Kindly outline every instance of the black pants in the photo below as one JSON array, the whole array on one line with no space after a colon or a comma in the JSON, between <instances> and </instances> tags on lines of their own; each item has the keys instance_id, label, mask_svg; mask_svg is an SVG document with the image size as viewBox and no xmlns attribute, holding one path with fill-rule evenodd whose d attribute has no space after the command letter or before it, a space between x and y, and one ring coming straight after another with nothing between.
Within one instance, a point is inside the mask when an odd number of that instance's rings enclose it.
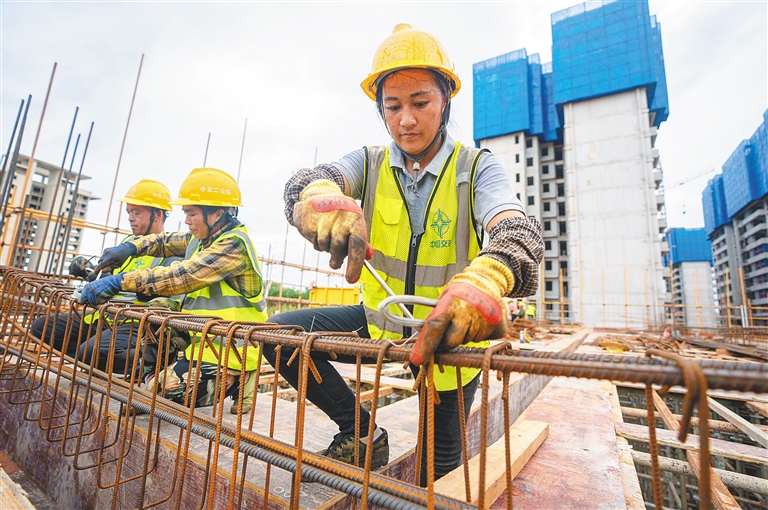
<instances>
[{"instance_id":1,"label":"black pants","mask_svg":"<svg viewBox=\"0 0 768 510\"><path fill-rule=\"evenodd\" d=\"M101 321L94 320L92 326L73 316L65 352L68 355L89 364L95 347L99 351L97 368L104 371L107 367L108 356L111 346L112 331ZM33 321L30 330L31 334L57 350L62 350L65 344L68 313L60 313L50 315L46 327L46 316L39 317ZM112 371L116 373L125 373L126 367L132 365L137 339L138 323L127 323L117 326L115 343L114 347L115 357ZM78 349L78 336L80 345Z\"/></svg>"},{"instance_id":2,"label":"black pants","mask_svg":"<svg viewBox=\"0 0 768 510\"><path fill-rule=\"evenodd\" d=\"M329 362L330 356L327 352L312 352L312 358L322 378L322 383L318 384L313 376L308 378L307 398L333 420L343 434L354 435L356 396L341 376ZM435 406L434 432L435 438L435 477L439 478L461 465L461 437L458 410L458 391L439 392L441 404ZM268 322L283 325L298 325L311 332L322 331L357 332L360 337L369 338L363 305L334 308L303 309L276 315L270 318ZM298 388L298 362L286 367L293 350L282 348L280 373L294 388ZM480 377L476 377L463 387L464 397L464 415L468 418ZM370 416L368 412L360 407L360 436L367 435ZM263 354L270 364L275 365L275 345L265 344ZM336 361L347 363L356 363L356 356L338 355ZM426 447L422 457L422 486L426 484ZM375 359L363 357L363 363L376 363ZM416 367L414 376L419 372Z\"/></svg>"}]
</instances>

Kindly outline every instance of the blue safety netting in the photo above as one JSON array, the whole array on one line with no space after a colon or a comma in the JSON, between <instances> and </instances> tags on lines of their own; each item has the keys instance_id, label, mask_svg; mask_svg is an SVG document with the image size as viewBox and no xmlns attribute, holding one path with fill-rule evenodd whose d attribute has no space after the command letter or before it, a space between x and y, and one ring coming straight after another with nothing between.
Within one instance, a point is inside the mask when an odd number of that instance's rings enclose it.
<instances>
[{"instance_id":1,"label":"blue safety netting","mask_svg":"<svg viewBox=\"0 0 768 510\"><path fill-rule=\"evenodd\" d=\"M743 140L722 167L722 172L726 203L727 216L732 217L749 203L759 197L751 145L748 140Z\"/></svg>"},{"instance_id":2,"label":"blue safety netting","mask_svg":"<svg viewBox=\"0 0 768 510\"><path fill-rule=\"evenodd\" d=\"M651 18L651 27L652 45L654 57L654 70L656 74L656 86L652 101L650 106L650 110L655 113L654 125L657 127L668 118L669 112L667 88L660 25L657 21L655 14Z\"/></svg>"},{"instance_id":3,"label":"blue safety netting","mask_svg":"<svg viewBox=\"0 0 768 510\"><path fill-rule=\"evenodd\" d=\"M649 13L647 0L623 2L605 0L575 6L552 14L553 62L541 65L537 54L529 56L524 48L475 64L473 70L474 137L476 141L522 131L529 135L540 135L547 141L562 141L562 104L617 93L639 87L646 87L649 108L655 115L653 121L657 127L669 116L669 110L660 25Z\"/></svg>"},{"instance_id":4,"label":"blue safety netting","mask_svg":"<svg viewBox=\"0 0 768 510\"><path fill-rule=\"evenodd\" d=\"M511 133L530 130L530 76L527 51L520 49L473 65L473 89L474 139L479 140Z\"/></svg>"},{"instance_id":5,"label":"blue safety netting","mask_svg":"<svg viewBox=\"0 0 768 510\"><path fill-rule=\"evenodd\" d=\"M552 62L542 64L542 95L544 103L543 112L544 135L545 141L549 142L561 139L562 135L561 123L557 107L554 101L554 76L552 72Z\"/></svg>"},{"instance_id":6,"label":"blue safety netting","mask_svg":"<svg viewBox=\"0 0 768 510\"><path fill-rule=\"evenodd\" d=\"M555 77L555 100L558 105L616 93L646 86L649 108L657 113L657 125L669 115L661 42L660 25L650 18L647 1L623 2L605 0L577 5L552 14L553 60L553 69ZM663 82L663 91L659 98L654 98L658 82Z\"/></svg>"},{"instance_id":7,"label":"blue safety netting","mask_svg":"<svg viewBox=\"0 0 768 510\"><path fill-rule=\"evenodd\" d=\"M684 262L696 262L701 261L712 262L712 257L711 244L704 229L690 229L676 228L670 230L667 235L671 263L674 265Z\"/></svg>"},{"instance_id":8,"label":"blue safety netting","mask_svg":"<svg viewBox=\"0 0 768 510\"><path fill-rule=\"evenodd\" d=\"M768 192L768 110L763 114L764 120L750 139L752 162L755 174L759 196L765 196Z\"/></svg>"},{"instance_id":9,"label":"blue safety netting","mask_svg":"<svg viewBox=\"0 0 768 510\"><path fill-rule=\"evenodd\" d=\"M726 205L722 174L718 174L714 178L710 180L702 193L702 199L704 214L705 229L707 236L711 236L716 229L728 222L729 218L726 211Z\"/></svg>"}]
</instances>

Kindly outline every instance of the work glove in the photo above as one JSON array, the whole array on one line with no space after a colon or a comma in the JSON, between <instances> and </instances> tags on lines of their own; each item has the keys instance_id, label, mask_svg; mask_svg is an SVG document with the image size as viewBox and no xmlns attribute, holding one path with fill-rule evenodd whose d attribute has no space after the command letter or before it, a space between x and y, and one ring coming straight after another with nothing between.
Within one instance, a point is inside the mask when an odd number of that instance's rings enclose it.
<instances>
[{"instance_id":1,"label":"work glove","mask_svg":"<svg viewBox=\"0 0 768 510\"><path fill-rule=\"evenodd\" d=\"M159 308L165 308L172 311L177 312L180 310L180 304L178 301L168 297L156 297L147 302L146 306L150 307Z\"/></svg>"},{"instance_id":2,"label":"work glove","mask_svg":"<svg viewBox=\"0 0 768 510\"><path fill-rule=\"evenodd\" d=\"M117 268L121 267L126 260L137 253L137 249L131 242L125 242L117 246L105 249L99 261L99 263L94 269L94 275L103 272L108 273Z\"/></svg>"},{"instance_id":3,"label":"work glove","mask_svg":"<svg viewBox=\"0 0 768 510\"><path fill-rule=\"evenodd\" d=\"M72 261L69 267L69 275L82 278L87 278L90 272L92 272L93 264L86 257L80 256L76 256Z\"/></svg>"},{"instance_id":4,"label":"work glove","mask_svg":"<svg viewBox=\"0 0 768 510\"><path fill-rule=\"evenodd\" d=\"M293 216L294 224L301 234L314 245L315 250L330 252L330 267L334 269L340 268L345 257L347 257L346 281L350 283L358 282L364 262L373 256L373 248L368 243L367 231L361 208L353 199L344 195L336 184L329 180L321 179L312 182L303 189L300 195L300 201L294 205Z\"/></svg>"},{"instance_id":5,"label":"work glove","mask_svg":"<svg viewBox=\"0 0 768 510\"><path fill-rule=\"evenodd\" d=\"M79 303L94 306L104 303L116 295L122 290L121 283L124 275L121 273L116 275L112 275L86 284L83 288L79 299Z\"/></svg>"},{"instance_id":6,"label":"work glove","mask_svg":"<svg viewBox=\"0 0 768 510\"><path fill-rule=\"evenodd\" d=\"M436 306L427 317L411 353L411 362L417 366L430 359L436 349L449 350L465 343L476 342L491 338L501 338L506 334L508 321L506 307L501 299L514 288L514 277L511 271L503 264L492 258L484 256L477 258L462 272L453 277L440 295Z\"/></svg>"}]
</instances>

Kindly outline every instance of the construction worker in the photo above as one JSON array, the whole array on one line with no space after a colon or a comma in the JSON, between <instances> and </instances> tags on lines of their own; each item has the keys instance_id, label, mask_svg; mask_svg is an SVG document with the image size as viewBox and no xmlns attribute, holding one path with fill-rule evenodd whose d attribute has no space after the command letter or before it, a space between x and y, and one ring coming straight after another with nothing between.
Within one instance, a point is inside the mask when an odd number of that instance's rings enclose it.
<instances>
[{"instance_id":1,"label":"construction worker","mask_svg":"<svg viewBox=\"0 0 768 510\"><path fill-rule=\"evenodd\" d=\"M329 309L303 309L274 316L270 322L303 326L308 331L353 331L362 337L385 340L411 336L412 330L385 321L376 308L387 295L372 275L361 270L366 257L395 293L441 298L434 310L415 305L413 316L427 320L412 351L411 362L415 374L437 348L448 349L463 344L476 347L488 346L486 339L503 337L507 325L502 296L523 296L535 293L543 250L540 225L534 218L527 218L503 167L491 153L455 142L447 132L451 98L459 91L460 82L448 53L435 36L401 23L375 53L372 71L361 84L366 95L373 100L393 140L389 146L370 146L348 154L336 162L298 171L285 185L285 216L317 250L330 252L330 266L338 269L347 258L346 281L362 281L363 304ZM435 475L441 477L462 463L459 411L468 416L479 380L477 369L461 369L465 409L459 410L456 367L446 367L444 374L435 369L430 376L439 392L440 404L435 407ZM307 379L307 398L325 412L340 428L324 455L353 464L356 405L355 396L329 361L329 353L314 352L312 357L323 381L319 385L313 376ZM373 468L388 463L388 439L386 431L374 424ZM360 463L365 459L370 415L360 407ZM281 363L280 374L297 388L297 366ZM274 347L265 347L264 357L275 365ZM354 362L354 356L337 355L337 361ZM489 233L489 245L481 250L484 231ZM427 469L423 468L421 483L425 486ZM283 360L291 353L283 348ZM426 452L420 461L426 466Z\"/></svg>"},{"instance_id":2,"label":"construction worker","mask_svg":"<svg viewBox=\"0 0 768 510\"><path fill-rule=\"evenodd\" d=\"M237 218L237 208L241 206L241 192L235 180L224 171L213 168L199 168L192 171L182 184L178 198L171 203L182 206L190 232L150 235L105 251L96 270L121 265L129 257L137 255L184 255L184 260L169 267L161 267L111 276L88 284L83 288L81 301L91 305L103 303L121 291L152 292L161 296L183 295L180 303L166 298L166 307L187 313L214 316L233 321L266 322L266 306L259 260L247 229ZM165 397L181 403L186 401L188 381L194 377L200 339L198 334L186 349L185 357L157 374L157 386L165 390ZM250 346L246 355L246 381L239 381L241 346L237 355L230 351L226 376L222 378L227 386L227 394L236 398L239 383L245 384L242 406L234 403L230 412L249 412L258 375L254 373L259 359L258 348ZM214 386L220 363L215 352L206 347L203 352L199 384L192 396L200 406L212 405L217 394ZM214 343L218 345L223 339L215 338Z\"/></svg>"},{"instance_id":3,"label":"construction worker","mask_svg":"<svg viewBox=\"0 0 768 510\"><path fill-rule=\"evenodd\" d=\"M526 305L525 310L526 318L529 320L536 320L536 304L532 302L530 302Z\"/></svg>"},{"instance_id":4,"label":"construction worker","mask_svg":"<svg viewBox=\"0 0 768 510\"><path fill-rule=\"evenodd\" d=\"M171 194L167 187L158 181L144 179L131 186L125 196L118 201L125 203L130 227L133 234L123 239L121 245L150 234L158 234L164 232L164 225L171 208ZM83 321L73 321L66 347L66 354L73 356L77 354L80 360L89 364L96 345L99 352L98 359L98 368L105 371L111 344L112 331L106 328L111 319L107 317L102 321L98 321L98 312L84 315ZM129 323L122 323L116 327L114 350L114 364L112 368L113 372L125 372L127 366L132 363L137 339L137 328ZM32 323L31 334L38 338L47 338L55 349L62 349L64 342L68 317L68 313L54 313L49 318L39 317ZM121 266L114 268L112 274L120 274L150 268L170 265L180 257L146 256L128 257ZM69 269L70 275L93 279L98 275L84 256L74 257ZM77 341L81 328L87 334L90 325L91 337L81 343L78 352ZM137 296L137 303L143 304L153 298L152 294Z\"/></svg>"}]
</instances>

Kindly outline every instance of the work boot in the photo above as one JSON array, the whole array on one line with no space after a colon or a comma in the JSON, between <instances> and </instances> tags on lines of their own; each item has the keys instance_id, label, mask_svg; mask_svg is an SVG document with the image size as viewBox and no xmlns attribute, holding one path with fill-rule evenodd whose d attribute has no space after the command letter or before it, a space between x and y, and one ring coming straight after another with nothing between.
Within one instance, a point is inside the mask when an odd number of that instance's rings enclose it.
<instances>
[{"instance_id":1,"label":"work boot","mask_svg":"<svg viewBox=\"0 0 768 510\"><path fill-rule=\"evenodd\" d=\"M254 396L256 382L258 379L258 374L254 372L247 372L246 375L247 380L244 385L243 392L243 398L242 405L238 405L238 397L239 393L236 393L233 397L233 403L230 409L231 414L237 415L239 411L244 415L250 413L252 407Z\"/></svg>"},{"instance_id":2,"label":"work boot","mask_svg":"<svg viewBox=\"0 0 768 510\"><path fill-rule=\"evenodd\" d=\"M354 436L338 433L334 437L332 442L327 449L318 452L318 455L324 456L350 464L354 464ZM383 467L389 462L389 453L388 434L386 430L381 427L381 433L378 438L374 442L371 469L377 469ZM363 467L365 463L366 450L367 446L364 442L360 441L359 446L359 466Z\"/></svg>"}]
</instances>

